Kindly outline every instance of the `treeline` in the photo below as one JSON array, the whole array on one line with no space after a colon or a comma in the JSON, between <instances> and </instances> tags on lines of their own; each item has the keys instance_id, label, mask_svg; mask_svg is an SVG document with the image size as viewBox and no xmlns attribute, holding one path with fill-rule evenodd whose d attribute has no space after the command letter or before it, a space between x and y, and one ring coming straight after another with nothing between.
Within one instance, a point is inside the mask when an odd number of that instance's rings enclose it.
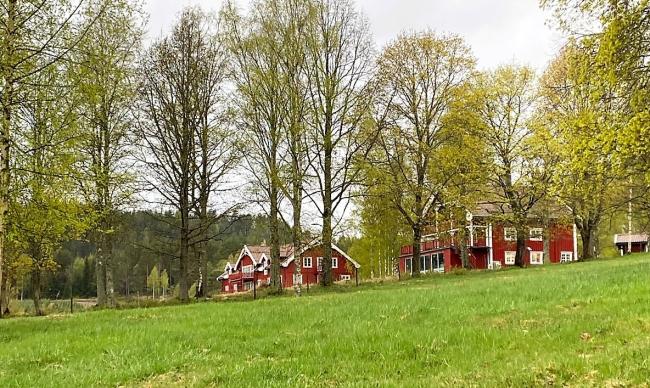
<instances>
[{"instance_id":1,"label":"treeline","mask_svg":"<svg viewBox=\"0 0 650 388\"><path fill-rule=\"evenodd\" d=\"M164 270L169 274L171 286L177 284L176 279L179 272L177 256L178 246L178 231L173 228L174 214L143 211L121 212L116 215L116 229L113 241L113 260L115 292L128 298L151 294L151 288L147 284L147 279L155 266L161 274ZM238 254L244 244L258 244L269 239L268 217L256 215L234 215L222 219L210 227L212 232L216 237L208 243L206 260L207 266L205 286L208 293L213 293L221 289L216 279L222 272L227 260L234 262L233 254ZM96 279L95 275L96 247L88 240L65 241L55 255L57 269L47 276L43 284L43 297L51 299L69 298L71 293L73 297L91 298L96 296ZM18 274L16 294L25 298L31 297L33 290L29 275L30 271L28 262L24 268L16 268ZM288 228L284 227L281 232L281 241L286 242L290 239ZM191 279L196 279L196 269L191 272Z\"/></svg>"},{"instance_id":2,"label":"treeline","mask_svg":"<svg viewBox=\"0 0 650 388\"><path fill-rule=\"evenodd\" d=\"M441 217L453 220L463 235L467 210L486 200L496 204L518 232L516 264L523 265L528 217L548 218L554 207L562 207L581 232L583 260L594 256L599 225L632 203L639 210L647 203L648 58L648 1L542 1L542 6L555 10L558 24L571 38L541 77L527 66L509 65L478 72L471 49L460 36L429 31L402 33L377 53L366 20L351 0L255 0L245 13L229 0L215 16L196 8L184 9L170 33L143 47L146 18L140 0L97 0L61 1L6 0L0 10L2 109L0 140L0 278L2 307L20 288L19 281L27 275L37 312L44 278L70 267L69 284L82 277L86 293L93 269L98 305L115 307L116 294L142 290L149 264L166 270L181 302L205 296L215 269L211 265L225 247L223 225L252 206L266 215L272 260L271 288L280 293L279 262L280 244L289 240L298 251L316 228L324 245L322 286L331 285L331 243L342 230L351 207L355 207L361 239L346 240L362 262L378 263L378 274L391 272L389 262L402 242L410 242L417 256L423 234ZM154 229L122 227L127 208L165 208ZM591 16L598 31L569 30ZM125 233L135 233L124 245ZM149 254L137 249L146 244Z\"/></svg>"}]
</instances>

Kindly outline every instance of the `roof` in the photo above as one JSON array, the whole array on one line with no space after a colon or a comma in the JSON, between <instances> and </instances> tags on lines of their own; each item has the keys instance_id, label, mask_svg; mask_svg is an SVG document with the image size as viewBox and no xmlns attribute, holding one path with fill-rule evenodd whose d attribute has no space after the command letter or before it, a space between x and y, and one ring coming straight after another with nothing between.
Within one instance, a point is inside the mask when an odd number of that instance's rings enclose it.
<instances>
[{"instance_id":1,"label":"roof","mask_svg":"<svg viewBox=\"0 0 650 388\"><path fill-rule=\"evenodd\" d=\"M361 268L361 265L350 257L348 254L334 244L332 244L332 249L338 252L347 260L354 265L354 267L358 269ZM302 255L306 251L314 247L322 244L319 238L304 246L299 254ZM280 264L284 267L286 267L295 259L293 254Z\"/></svg>"},{"instance_id":2,"label":"roof","mask_svg":"<svg viewBox=\"0 0 650 388\"><path fill-rule=\"evenodd\" d=\"M506 203L488 202L479 202L475 209L471 211L472 216L477 217L487 217L499 215L511 214L512 212L510 205ZM528 213L528 218L538 218L541 214L551 218L558 218L565 214L569 214L569 210L555 203L543 202L545 203L537 203Z\"/></svg>"},{"instance_id":3,"label":"roof","mask_svg":"<svg viewBox=\"0 0 650 388\"><path fill-rule=\"evenodd\" d=\"M646 234L616 234L614 237L614 243L616 244L637 243L647 243L648 241L648 235Z\"/></svg>"},{"instance_id":4,"label":"roof","mask_svg":"<svg viewBox=\"0 0 650 388\"><path fill-rule=\"evenodd\" d=\"M271 256L271 247L265 244L251 246L245 245L240 253L239 257L234 266L234 268L237 268L242 258L247 254L254 262L256 264L260 262L265 258L270 262ZM284 259L288 257L292 254L293 249L292 245L287 244L280 246L280 259Z\"/></svg>"}]
</instances>

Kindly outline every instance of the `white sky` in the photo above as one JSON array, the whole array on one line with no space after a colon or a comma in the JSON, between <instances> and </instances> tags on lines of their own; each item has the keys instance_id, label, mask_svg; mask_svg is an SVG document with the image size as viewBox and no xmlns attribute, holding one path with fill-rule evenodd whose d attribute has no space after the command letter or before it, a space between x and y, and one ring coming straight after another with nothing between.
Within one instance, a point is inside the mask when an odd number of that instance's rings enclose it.
<instances>
[{"instance_id":1,"label":"white sky","mask_svg":"<svg viewBox=\"0 0 650 388\"><path fill-rule=\"evenodd\" d=\"M562 43L561 35L555 32L545 23L550 15L539 8L539 0L357 0L357 5L369 20L376 41L379 48L405 30L419 30L429 28L439 32L449 32L461 35L471 47L481 69L492 68L500 64L513 63L529 65L541 72L557 51ZM167 31L174 22L181 9L188 5L198 5L207 10L218 10L223 2L219 0L147 0L147 10L150 14L149 37L155 37ZM244 6L249 0L238 0L238 4Z\"/></svg>"}]
</instances>

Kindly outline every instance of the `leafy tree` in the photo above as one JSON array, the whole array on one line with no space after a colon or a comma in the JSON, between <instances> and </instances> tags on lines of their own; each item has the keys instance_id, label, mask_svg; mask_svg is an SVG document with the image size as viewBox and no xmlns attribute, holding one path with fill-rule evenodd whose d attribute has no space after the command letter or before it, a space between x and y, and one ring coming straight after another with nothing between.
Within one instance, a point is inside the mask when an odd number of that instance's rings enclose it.
<instances>
[{"instance_id":1,"label":"leafy tree","mask_svg":"<svg viewBox=\"0 0 650 388\"><path fill-rule=\"evenodd\" d=\"M147 287L151 289L152 293L152 298L154 298L155 300L156 292L161 286L161 279L159 271L157 266L154 266L151 271L147 278Z\"/></svg>"},{"instance_id":2,"label":"leafy tree","mask_svg":"<svg viewBox=\"0 0 650 388\"><path fill-rule=\"evenodd\" d=\"M166 269L164 270L163 270L160 276L160 285L162 289L162 295L164 299L165 297L166 292L169 287L169 277Z\"/></svg>"},{"instance_id":3,"label":"leafy tree","mask_svg":"<svg viewBox=\"0 0 650 388\"><path fill-rule=\"evenodd\" d=\"M15 187L11 170L15 154L14 147L16 143L15 133L20 125L18 111L24 102L29 90L33 85L33 77L55 65L68 55L71 48L75 46L93 21L87 23L77 24L75 18L79 13L81 2L74 4L64 0L41 1L37 0L5 0L0 8L0 80L0 104L2 111L0 118L0 284L2 284L3 264L6 255L5 246L8 236L8 213L13 194L9 187ZM0 317L4 310L0 306ZM0 297L0 302L5 298Z\"/></svg>"},{"instance_id":4,"label":"leafy tree","mask_svg":"<svg viewBox=\"0 0 650 388\"><path fill-rule=\"evenodd\" d=\"M99 11L103 11L76 47L73 54L76 86L79 102L78 110L82 118L79 167L83 175L80 180L82 192L94 211L95 224L89 239L97 246L96 265L96 278L98 305L114 307L115 303L113 273L113 243L116 225L115 213L120 207L129 204L134 188L134 174L130 170L133 139L131 105L136 96L136 57L140 50L143 31L144 15L141 1L113 0L89 0L83 8L83 17L89 20L95 18Z\"/></svg>"},{"instance_id":5,"label":"leafy tree","mask_svg":"<svg viewBox=\"0 0 650 388\"><path fill-rule=\"evenodd\" d=\"M454 142L454 132L443 130L443 119L450 109L457 89L463 85L471 74L474 62L469 49L462 39L456 36L439 36L431 32L403 34L385 48L378 61L376 111L378 125L382 130L379 139L380 159L372 162L381 170L374 175L383 180L382 185L385 189L382 195L386 196L412 230L412 243L413 257L419 258L423 228L443 202L444 190L455 174L455 163L446 163L445 158L453 157L458 153L444 151ZM413 275L419 276L419 259L413 262Z\"/></svg>"},{"instance_id":6,"label":"leafy tree","mask_svg":"<svg viewBox=\"0 0 650 388\"><path fill-rule=\"evenodd\" d=\"M525 242L528 236L528 219L531 211L540 200L544 198L547 192L551 171L543 156L544 151L537 139L531 120L537 97L534 71L528 67L502 66L493 71L484 72L478 75L473 84L473 96L468 102L476 116L477 127L471 128L474 135L483 140L491 165L487 168L490 192L484 194L501 207L503 218L514 226L517 232L515 265L524 266Z\"/></svg>"},{"instance_id":7,"label":"leafy tree","mask_svg":"<svg viewBox=\"0 0 650 388\"><path fill-rule=\"evenodd\" d=\"M367 130L372 102L370 87L373 65L373 47L368 25L349 0L321 0L315 2L314 17L310 19L304 38L307 45L306 77L308 88L310 153L314 156L310 161L310 169L314 176L316 190L308 196L321 214L322 222L323 264L322 285L328 286L332 284L331 271L332 243L336 212L348 207L352 186L360 182L361 174L355 161L369 152L375 136Z\"/></svg>"},{"instance_id":8,"label":"leafy tree","mask_svg":"<svg viewBox=\"0 0 650 388\"><path fill-rule=\"evenodd\" d=\"M541 90L542 102L539 113L544 130L548 131L545 137L545 143L556 159L552 185L554 195L571 210L574 222L581 235L582 243L581 259L586 260L594 256L598 228L603 218L612 212L616 206L615 191L625 179L623 171L616 158L618 147L615 134L621 125L616 106L606 97L610 94L606 83L595 70L597 66L593 43L586 40L567 45L547 69L541 80Z\"/></svg>"}]
</instances>

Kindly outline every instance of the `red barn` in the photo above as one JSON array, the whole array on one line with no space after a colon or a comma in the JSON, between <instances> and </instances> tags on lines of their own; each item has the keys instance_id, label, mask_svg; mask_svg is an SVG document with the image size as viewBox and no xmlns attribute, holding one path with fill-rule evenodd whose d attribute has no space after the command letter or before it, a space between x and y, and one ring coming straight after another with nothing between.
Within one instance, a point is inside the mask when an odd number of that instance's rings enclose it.
<instances>
[{"instance_id":1,"label":"red barn","mask_svg":"<svg viewBox=\"0 0 650 388\"><path fill-rule=\"evenodd\" d=\"M264 244L257 246L244 246L235 264L227 263L223 274L218 277L224 294L251 290L255 281L258 286L270 284L271 257L270 246ZM300 275L296 276L295 271L295 257L293 247L289 245L280 246L280 276L283 288L294 287L294 282L298 282L303 285L318 283L322 274L323 244L318 241L314 241L304 247L298 256L302 262ZM349 281L356 278L360 265L342 250L333 244L332 249L332 277L334 281Z\"/></svg>"},{"instance_id":2,"label":"red barn","mask_svg":"<svg viewBox=\"0 0 650 388\"><path fill-rule=\"evenodd\" d=\"M517 233L516 229L493 216L495 210L490 204L482 204L473 212L468 212L468 224L466 234L469 261L472 268L479 269L491 269L513 265L515 261ZM570 262L577 259L577 242L575 226L564 223L557 219L547 224L546 229L538 220L531 218L528 226L529 235L526 241L526 253L523 261L528 265L540 265L546 263ZM452 228L424 236L421 244L420 269L421 273L434 272L447 272L454 268L462 267L458 229ZM400 273L412 273L412 245L401 247L399 262Z\"/></svg>"}]
</instances>

